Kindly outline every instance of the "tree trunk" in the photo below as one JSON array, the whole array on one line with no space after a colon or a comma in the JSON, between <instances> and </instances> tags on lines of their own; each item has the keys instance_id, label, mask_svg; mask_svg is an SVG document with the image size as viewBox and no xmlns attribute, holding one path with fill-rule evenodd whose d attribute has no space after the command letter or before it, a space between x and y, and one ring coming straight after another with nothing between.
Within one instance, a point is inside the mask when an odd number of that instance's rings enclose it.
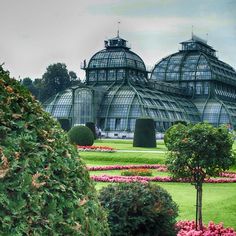
<instances>
[{"instance_id":1,"label":"tree trunk","mask_svg":"<svg viewBox=\"0 0 236 236\"><path fill-rule=\"evenodd\" d=\"M199 183L198 188L198 224L201 231L203 229L202 216L202 183Z\"/></svg>"},{"instance_id":2,"label":"tree trunk","mask_svg":"<svg viewBox=\"0 0 236 236\"><path fill-rule=\"evenodd\" d=\"M199 199L199 195L198 186L196 183L195 187L196 189L196 211L195 226L195 230L199 229L198 228L198 209L199 201L198 203Z\"/></svg>"},{"instance_id":3,"label":"tree trunk","mask_svg":"<svg viewBox=\"0 0 236 236\"><path fill-rule=\"evenodd\" d=\"M203 229L202 216L202 184L203 183L200 182L196 183L195 187L197 192L196 193L196 221L195 228L196 230L200 229L201 230Z\"/></svg>"}]
</instances>

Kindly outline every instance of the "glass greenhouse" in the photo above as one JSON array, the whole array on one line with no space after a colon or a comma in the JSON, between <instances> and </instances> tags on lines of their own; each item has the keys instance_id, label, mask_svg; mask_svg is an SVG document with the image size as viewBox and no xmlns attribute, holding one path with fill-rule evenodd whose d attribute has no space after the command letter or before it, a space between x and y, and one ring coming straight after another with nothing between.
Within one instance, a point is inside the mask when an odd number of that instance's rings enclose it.
<instances>
[{"instance_id":1,"label":"glass greenhouse","mask_svg":"<svg viewBox=\"0 0 236 236\"><path fill-rule=\"evenodd\" d=\"M156 65L151 75L151 80L164 82L176 85L186 89L192 94L191 101L197 106L202 121L207 121L216 126L223 124L230 124L236 127L236 72L231 66L219 60L216 56L216 51L203 40L193 34L192 39L181 43L183 48L178 52L171 55L163 59L158 63Z\"/></svg>"},{"instance_id":2,"label":"glass greenhouse","mask_svg":"<svg viewBox=\"0 0 236 236\"><path fill-rule=\"evenodd\" d=\"M215 55L215 50L204 41L194 35L191 40L182 43L182 50L163 59L156 65L149 78L144 62L138 55L131 51L127 45L127 41L118 36L105 41L105 49L98 52L91 58L88 64L84 63L83 67L86 73L86 79L84 83L76 87L72 87L51 97L44 105L46 110L59 120L64 119L68 120L72 126L78 124L84 124L90 121L95 122L97 126L101 128L106 135L110 137L132 137L136 119L142 117L152 117L155 121L157 132L163 132L175 122L179 120L194 123L204 120L216 125L228 123L236 125L236 102L235 98L236 94L236 74L233 68L220 60Z\"/></svg>"}]
</instances>

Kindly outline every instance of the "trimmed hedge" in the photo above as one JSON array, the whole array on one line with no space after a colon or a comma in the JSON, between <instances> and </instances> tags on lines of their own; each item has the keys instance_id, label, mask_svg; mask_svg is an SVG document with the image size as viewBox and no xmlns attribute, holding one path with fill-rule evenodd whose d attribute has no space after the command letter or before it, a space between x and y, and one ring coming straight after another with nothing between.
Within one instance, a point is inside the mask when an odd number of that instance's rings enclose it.
<instances>
[{"instance_id":1,"label":"trimmed hedge","mask_svg":"<svg viewBox=\"0 0 236 236\"><path fill-rule=\"evenodd\" d=\"M176 204L166 190L156 185L136 183L122 183L110 185L101 189L99 197L102 205L106 208L109 213L108 218L110 228L112 236L152 236L156 235L165 236L172 236L176 235L175 225L178 209Z\"/></svg>"},{"instance_id":2,"label":"trimmed hedge","mask_svg":"<svg viewBox=\"0 0 236 236\"><path fill-rule=\"evenodd\" d=\"M95 126L94 122L86 122L86 127L88 127L92 132L94 136L94 139L98 138L97 137Z\"/></svg>"},{"instance_id":3,"label":"trimmed hedge","mask_svg":"<svg viewBox=\"0 0 236 236\"><path fill-rule=\"evenodd\" d=\"M152 147L150 148L156 147L155 127L155 124L153 119L149 118L139 118L141 119L137 119L135 125L135 129L133 143L133 147Z\"/></svg>"},{"instance_id":4,"label":"trimmed hedge","mask_svg":"<svg viewBox=\"0 0 236 236\"><path fill-rule=\"evenodd\" d=\"M71 128L71 123L69 119L61 119L63 118L59 119L58 120L60 124L62 129L66 131L69 131Z\"/></svg>"},{"instance_id":5,"label":"trimmed hedge","mask_svg":"<svg viewBox=\"0 0 236 236\"><path fill-rule=\"evenodd\" d=\"M65 132L60 128L59 123L54 120L49 114L43 111L39 103L35 101L28 91L15 80L9 78L9 74L3 70L0 65L0 235L6 235L11 236L20 235L55 235L90 236L94 235L99 236L110 235L106 216L98 200L94 186L84 165L78 157L78 153L76 148L68 142L68 138Z\"/></svg>"},{"instance_id":6,"label":"trimmed hedge","mask_svg":"<svg viewBox=\"0 0 236 236\"><path fill-rule=\"evenodd\" d=\"M88 127L81 125L76 126L72 127L68 133L68 136L70 143L83 146L92 146L94 142L94 137L92 132Z\"/></svg>"}]
</instances>

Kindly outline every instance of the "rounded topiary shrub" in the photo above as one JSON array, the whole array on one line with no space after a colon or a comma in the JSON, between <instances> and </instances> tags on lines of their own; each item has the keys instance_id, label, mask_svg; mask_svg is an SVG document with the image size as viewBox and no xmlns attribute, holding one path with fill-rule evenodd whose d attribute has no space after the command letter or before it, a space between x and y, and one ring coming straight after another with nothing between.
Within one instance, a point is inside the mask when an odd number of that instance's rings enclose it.
<instances>
[{"instance_id":1,"label":"rounded topiary shrub","mask_svg":"<svg viewBox=\"0 0 236 236\"><path fill-rule=\"evenodd\" d=\"M10 79L8 74L0 66L0 235L16 236L17 235L58 235L85 236L100 235L98 236L110 235L108 226L106 216L98 200L94 186L84 165L78 157L78 153L76 148L68 142L68 138L66 134L60 127L59 123L54 120L49 114L43 111L39 103L35 101L28 91L24 88L15 79Z\"/></svg>"},{"instance_id":2,"label":"rounded topiary shrub","mask_svg":"<svg viewBox=\"0 0 236 236\"><path fill-rule=\"evenodd\" d=\"M155 236L169 236L176 235L175 226L178 209L176 204L168 193L162 188L156 185L136 183L119 183L121 184L109 185L101 189L99 198L101 203L108 211L108 220L112 236Z\"/></svg>"},{"instance_id":3,"label":"rounded topiary shrub","mask_svg":"<svg viewBox=\"0 0 236 236\"><path fill-rule=\"evenodd\" d=\"M86 127L88 127L92 132L94 136L94 140L95 139L97 138L95 125L94 122L86 122Z\"/></svg>"},{"instance_id":4,"label":"rounded topiary shrub","mask_svg":"<svg viewBox=\"0 0 236 236\"><path fill-rule=\"evenodd\" d=\"M73 144L84 146L89 146L93 145L94 141L94 136L92 132L88 127L80 125L72 127L68 133L69 141Z\"/></svg>"},{"instance_id":5,"label":"rounded topiary shrub","mask_svg":"<svg viewBox=\"0 0 236 236\"><path fill-rule=\"evenodd\" d=\"M155 127L155 124L153 119L149 118L139 118L141 119L137 119L135 125L135 129L133 142L133 146L136 147L156 147Z\"/></svg>"}]
</instances>

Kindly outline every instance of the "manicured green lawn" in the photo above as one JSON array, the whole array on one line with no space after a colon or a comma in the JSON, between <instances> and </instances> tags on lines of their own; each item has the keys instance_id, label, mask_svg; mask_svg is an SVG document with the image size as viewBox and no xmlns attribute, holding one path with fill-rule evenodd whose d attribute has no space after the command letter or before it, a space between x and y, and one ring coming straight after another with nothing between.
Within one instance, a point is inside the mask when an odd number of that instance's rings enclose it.
<instances>
[{"instance_id":1,"label":"manicured green lawn","mask_svg":"<svg viewBox=\"0 0 236 236\"><path fill-rule=\"evenodd\" d=\"M107 146L115 148L119 150L149 150L147 151L154 150L161 150L165 151L167 150L164 144L163 140L157 140L157 147L155 148L147 148L137 147L133 147L133 141L131 140L115 140L103 139L101 140L97 140L95 141L95 145L102 146Z\"/></svg>"},{"instance_id":2,"label":"manicured green lawn","mask_svg":"<svg viewBox=\"0 0 236 236\"><path fill-rule=\"evenodd\" d=\"M224 226L236 228L236 183L230 183L226 184L204 184L203 189L203 220L206 225L210 221L217 223L223 222ZM171 195L174 201L178 204L179 208L179 216L177 220L195 220L195 208L196 192L194 186L188 183L152 183L159 185L168 191ZM96 183L96 189L98 190L108 185L108 183Z\"/></svg>"},{"instance_id":3,"label":"manicured green lawn","mask_svg":"<svg viewBox=\"0 0 236 236\"><path fill-rule=\"evenodd\" d=\"M132 153L122 153L118 152L112 153L92 152L80 152L80 154L84 161L88 164L92 165L96 165L125 164L155 164L160 163L164 164L166 154L164 153L143 153L145 152L139 153L138 152Z\"/></svg>"},{"instance_id":4,"label":"manicured green lawn","mask_svg":"<svg viewBox=\"0 0 236 236\"><path fill-rule=\"evenodd\" d=\"M80 152L80 156L88 166L103 165L116 165L139 164L165 164L166 153L149 153L148 151L153 150L160 151L158 150L166 151L163 141L158 141L156 149L134 148L133 149L131 140L97 140L95 145L114 147L118 150L148 150L145 152L120 152L110 153L88 152ZM236 228L236 183L222 184L204 184L203 189L203 219L205 223L207 223L212 220L216 223L223 222L225 226L230 226ZM193 185L186 183L152 183L154 184L158 184L167 190L171 195L173 199L179 206L179 215L178 220L190 220L195 219L195 206L196 192ZM102 174L113 175L119 175L121 171L117 170L112 171L94 171L89 174L94 175L98 175ZM109 183L96 183L96 189L98 190ZM230 169L232 170L236 170L236 164ZM159 175L166 175L166 173L159 173ZM236 142L233 147L236 151ZM154 175L158 174L154 171Z\"/></svg>"}]
</instances>

